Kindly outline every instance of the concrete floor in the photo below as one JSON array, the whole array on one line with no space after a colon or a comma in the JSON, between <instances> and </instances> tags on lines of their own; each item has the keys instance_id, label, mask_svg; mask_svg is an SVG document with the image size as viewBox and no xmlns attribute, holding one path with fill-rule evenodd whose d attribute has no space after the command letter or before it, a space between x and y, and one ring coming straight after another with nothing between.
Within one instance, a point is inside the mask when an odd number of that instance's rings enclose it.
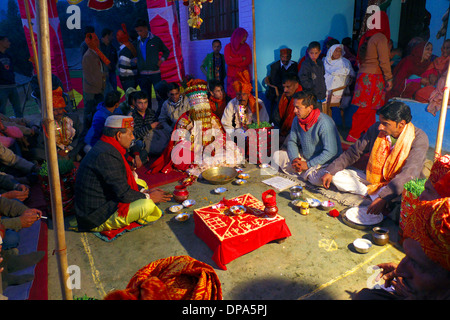
<instances>
[{"instance_id":1,"label":"concrete floor","mask_svg":"<svg viewBox=\"0 0 450 320\"><path fill-rule=\"evenodd\" d=\"M370 230L357 230L346 225L341 218L333 218L320 209L311 209L309 216L303 216L291 206L288 192L280 192L277 197L279 214L285 218L292 235L283 243L269 243L228 263L226 271L219 269L211 259L213 253L205 243L194 234L194 219L181 223L174 220L174 214L167 213L155 224L127 233L110 243L101 240L92 234L75 232L66 230L66 239L68 263L72 270L79 270L80 278L72 292L75 297L87 296L101 300L111 290L124 289L131 278L138 270L153 261L170 256L187 255L211 265L216 271L222 284L223 296L224 300L350 300L353 293L373 284L374 272L368 268L382 262L399 261L405 256L397 243L397 225L387 218L380 224L390 229L391 243L382 247L374 245L369 253L361 254L354 251L352 243L354 239L362 237L370 239ZM241 186L230 184L224 185L230 190L224 195L228 198L250 193L259 199L268 186L259 181L268 177L260 175L258 166L248 164L245 170L251 177L248 184ZM50 301L62 299L56 256L52 254L55 247L55 237L51 222L49 219L48 250L48 293ZM191 198L198 202L188 212L192 213L194 209L221 201L222 197L211 192L216 186L199 180L189 188ZM25 115L38 123L41 117L36 106L31 103L27 106ZM177 182L160 187L172 192ZM67 230L73 222L74 217L66 217L65 221ZM169 202L158 206L164 211L176 202ZM306 190L305 195L325 200L320 194L315 195ZM428 158L431 159L434 151L430 149ZM345 209L338 205L337 210Z\"/></svg>"},{"instance_id":2,"label":"concrete floor","mask_svg":"<svg viewBox=\"0 0 450 320\"><path fill-rule=\"evenodd\" d=\"M351 300L351 293L366 287L374 274L366 269L381 262L400 261L404 255L396 246L397 236L397 227L391 219L386 219L380 224L389 228L392 242L385 246L373 246L368 254L360 254L355 251L352 244L354 239L362 237L371 239L370 230L359 230L349 227L339 218L330 217L327 213L318 209L311 209L309 216L303 216L291 205L288 191L278 193L277 200L280 215L284 217L292 235L284 243L271 242L228 263L226 271L219 269L211 258L213 253L205 243L194 234L194 221L179 222L173 219L174 214L168 212L154 224L125 234L112 242L106 242L89 233L66 232L68 265L79 267L81 276L80 287L72 290L75 297L87 296L101 299L110 291L116 289L124 289L131 278L138 270L153 261L170 256L187 255L211 265L216 271L222 284L223 296L224 300L292 300L302 299L323 300ZM196 205L190 208L187 212L218 202L224 196L229 199L249 192L260 200L262 192L269 188L260 181L268 177L260 175L260 170L256 165L248 164L244 170L250 174L249 184L240 186L230 183L225 185L229 191L223 195L216 195L212 191L216 186L203 181L198 181L188 188L191 198L197 201ZM56 256L51 254L54 248L54 233L50 225L49 236L49 300L58 300L62 298L57 269ZM176 182L162 187L165 191L173 191ZM176 202L169 202L159 205L163 211ZM318 194L314 195L307 190L304 195L326 200ZM69 227L72 217L67 217L65 222ZM337 210L344 208L338 205Z\"/></svg>"}]
</instances>

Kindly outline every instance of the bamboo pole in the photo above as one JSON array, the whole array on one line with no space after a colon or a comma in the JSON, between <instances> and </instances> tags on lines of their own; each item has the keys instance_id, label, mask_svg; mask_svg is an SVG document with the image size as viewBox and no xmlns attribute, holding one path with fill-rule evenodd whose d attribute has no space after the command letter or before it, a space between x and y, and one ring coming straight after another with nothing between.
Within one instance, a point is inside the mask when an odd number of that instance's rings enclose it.
<instances>
[{"instance_id":1,"label":"bamboo pole","mask_svg":"<svg viewBox=\"0 0 450 320\"><path fill-rule=\"evenodd\" d=\"M33 29L31 21L31 19L28 0L24 0L25 7L27 18L28 23L28 27L30 35L33 52L33 56L36 74L37 75L38 83L38 85L40 80L39 69L39 64L37 50Z\"/></svg>"},{"instance_id":2,"label":"bamboo pole","mask_svg":"<svg viewBox=\"0 0 450 320\"><path fill-rule=\"evenodd\" d=\"M441 152L444 133L448 103L449 99L450 83L450 63L447 72L447 74L445 88L442 102L442 106L440 112L440 116L438 129L436 141L435 151L435 155L439 155Z\"/></svg>"},{"instance_id":3,"label":"bamboo pole","mask_svg":"<svg viewBox=\"0 0 450 320\"><path fill-rule=\"evenodd\" d=\"M47 135L44 135L51 199L52 214L55 232L55 241L56 247L55 252L57 257L58 267L62 296L64 300L72 300L73 298L70 287L68 288L69 279L67 271L68 267L67 260L67 253L65 240L64 221L62 206L62 201L58 162L56 147L55 124L53 113L52 85L51 72L50 44L48 10L48 0L37 0L37 15L39 55L39 68L41 72L41 80L40 93L43 107L43 124Z\"/></svg>"},{"instance_id":4,"label":"bamboo pole","mask_svg":"<svg viewBox=\"0 0 450 320\"><path fill-rule=\"evenodd\" d=\"M253 64L254 74L255 92L256 106L256 110L258 129L260 124L259 110L258 89L257 75L257 71L256 50L256 38L255 17L255 6L254 1L256 0L252 0L252 17L253 29L252 33L253 41Z\"/></svg>"}]
</instances>

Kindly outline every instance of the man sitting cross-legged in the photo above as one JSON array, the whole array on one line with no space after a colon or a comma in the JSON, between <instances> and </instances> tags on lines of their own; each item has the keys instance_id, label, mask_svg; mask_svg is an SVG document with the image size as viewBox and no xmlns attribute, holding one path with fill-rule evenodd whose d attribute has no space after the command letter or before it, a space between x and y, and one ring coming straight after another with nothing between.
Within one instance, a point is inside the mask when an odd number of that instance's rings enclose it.
<instances>
[{"instance_id":1,"label":"man sitting cross-legged","mask_svg":"<svg viewBox=\"0 0 450 320\"><path fill-rule=\"evenodd\" d=\"M130 147L133 138L133 117L114 115L107 118L103 134L100 139L84 158L80 164L77 174L75 186L75 207L79 231L94 231L98 232L119 229L133 222L145 224L158 220L162 216L162 212L155 203L170 201L171 196L158 188L140 191L132 171L125 157L126 150Z\"/></svg>"},{"instance_id":2,"label":"man sitting cross-legged","mask_svg":"<svg viewBox=\"0 0 450 320\"><path fill-rule=\"evenodd\" d=\"M409 106L399 101L393 101L378 110L379 121L370 127L366 133L338 158L326 168L326 174L322 177L323 186L328 189L332 182L338 190L365 196L369 195L373 202L368 207L368 214L380 214L397 198L402 194L405 183L412 179L419 178L425 161L429 145L427 135L420 129L414 126L411 122L412 118ZM347 168L359 160L363 154L371 152L365 172Z\"/></svg>"},{"instance_id":3,"label":"man sitting cross-legged","mask_svg":"<svg viewBox=\"0 0 450 320\"><path fill-rule=\"evenodd\" d=\"M338 132L333 120L327 115L319 111L317 99L314 94L301 91L293 95L294 112L295 114L287 144L287 151L282 150L274 153L274 160L285 173L298 176L304 180L316 185L321 185L321 177L324 173L320 169L325 167L342 153L342 149Z\"/></svg>"}]
</instances>

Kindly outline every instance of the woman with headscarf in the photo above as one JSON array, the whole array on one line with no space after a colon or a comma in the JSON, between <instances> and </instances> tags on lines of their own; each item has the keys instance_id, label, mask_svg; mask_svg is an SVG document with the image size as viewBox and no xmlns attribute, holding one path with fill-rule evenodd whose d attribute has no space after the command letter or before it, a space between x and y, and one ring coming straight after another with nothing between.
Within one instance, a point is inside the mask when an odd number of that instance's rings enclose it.
<instances>
[{"instance_id":1,"label":"woman with headscarf","mask_svg":"<svg viewBox=\"0 0 450 320\"><path fill-rule=\"evenodd\" d=\"M355 76L356 75L350 61L344 57L345 52L344 45L340 44L335 44L328 49L326 58L324 59L325 75L325 82L327 90L327 97L330 91L350 84ZM333 118L338 125L341 122L340 117L341 117L340 108L346 108L348 101L344 101L342 97L349 97L350 91L347 87L345 90L341 90L334 92L331 98L331 103L341 102L341 107L332 107L332 110L328 110L328 112L333 111Z\"/></svg>"},{"instance_id":2,"label":"woman with headscarf","mask_svg":"<svg viewBox=\"0 0 450 320\"><path fill-rule=\"evenodd\" d=\"M236 93L233 87L233 84L236 80L238 73L247 70L250 74L250 66L252 62L252 53L250 47L246 42L248 36L248 32L242 28L236 28L233 33L230 40L230 43L226 45L224 50L225 60L227 67L227 93L230 98L235 98Z\"/></svg>"},{"instance_id":3,"label":"woman with headscarf","mask_svg":"<svg viewBox=\"0 0 450 320\"><path fill-rule=\"evenodd\" d=\"M392 74L390 62L389 49L390 29L388 16L384 11L380 11L379 15L380 26L369 30L361 37L359 45L357 59L359 63L359 69L355 86L354 94L350 108L357 109L352 118L352 127L346 140L350 142L354 142L376 122L376 111L385 104L385 91L389 91L392 86Z\"/></svg>"},{"instance_id":4,"label":"woman with headscarf","mask_svg":"<svg viewBox=\"0 0 450 320\"><path fill-rule=\"evenodd\" d=\"M413 47L411 54L401 60L394 70L393 75L394 78L392 90L387 94L386 99L397 97L412 98L413 93L420 88L421 77L431 64L431 58L433 47L431 43L423 41ZM417 89L415 83L419 85Z\"/></svg>"},{"instance_id":5,"label":"woman with headscarf","mask_svg":"<svg viewBox=\"0 0 450 320\"><path fill-rule=\"evenodd\" d=\"M409 83L407 89L410 93L413 99L419 102L425 103L429 103L427 110L435 116L442 103L443 92L445 87L446 76L450 59L450 39L446 39L441 48L441 55L433 60L426 71L421 76L420 83L415 82Z\"/></svg>"}]
</instances>

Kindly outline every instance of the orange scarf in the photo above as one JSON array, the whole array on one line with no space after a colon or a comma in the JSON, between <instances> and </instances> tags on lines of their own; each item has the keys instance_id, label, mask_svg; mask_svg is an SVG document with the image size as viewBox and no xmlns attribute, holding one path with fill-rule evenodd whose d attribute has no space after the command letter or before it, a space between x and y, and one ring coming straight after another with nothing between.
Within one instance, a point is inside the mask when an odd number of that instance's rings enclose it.
<instances>
[{"instance_id":1,"label":"orange scarf","mask_svg":"<svg viewBox=\"0 0 450 320\"><path fill-rule=\"evenodd\" d=\"M372 194L392 180L402 168L409 154L413 142L415 138L415 129L413 123L408 123L404 128L397 141L393 149L391 151L391 144L387 137L384 133L380 132L377 137L370 155L368 164L366 170L366 179L371 183L368 187L368 193Z\"/></svg>"},{"instance_id":2,"label":"orange scarf","mask_svg":"<svg viewBox=\"0 0 450 320\"><path fill-rule=\"evenodd\" d=\"M104 64L107 65L111 64L110 63L110 60L103 54L99 48L99 40L96 34L94 33L88 33L85 38L85 41L89 49L90 49L96 52L96 53Z\"/></svg>"},{"instance_id":3,"label":"orange scarf","mask_svg":"<svg viewBox=\"0 0 450 320\"><path fill-rule=\"evenodd\" d=\"M100 140L111 145L117 149L122 156L126 172L127 182L130 187L134 190L140 192L130 167L124 156L127 151L121 146L117 140L112 137L107 137L109 136L102 135ZM130 203L118 203L118 213L119 217L126 217L129 209Z\"/></svg>"},{"instance_id":4,"label":"orange scarf","mask_svg":"<svg viewBox=\"0 0 450 320\"><path fill-rule=\"evenodd\" d=\"M123 23L121 24L122 30L118 30L116 34L116 37L119 43L124 44L132 53L135 58L137 55L136 48L130 43L129 39L129 35L127 31L126 25Z\"/></svg>"}]
</instances>

